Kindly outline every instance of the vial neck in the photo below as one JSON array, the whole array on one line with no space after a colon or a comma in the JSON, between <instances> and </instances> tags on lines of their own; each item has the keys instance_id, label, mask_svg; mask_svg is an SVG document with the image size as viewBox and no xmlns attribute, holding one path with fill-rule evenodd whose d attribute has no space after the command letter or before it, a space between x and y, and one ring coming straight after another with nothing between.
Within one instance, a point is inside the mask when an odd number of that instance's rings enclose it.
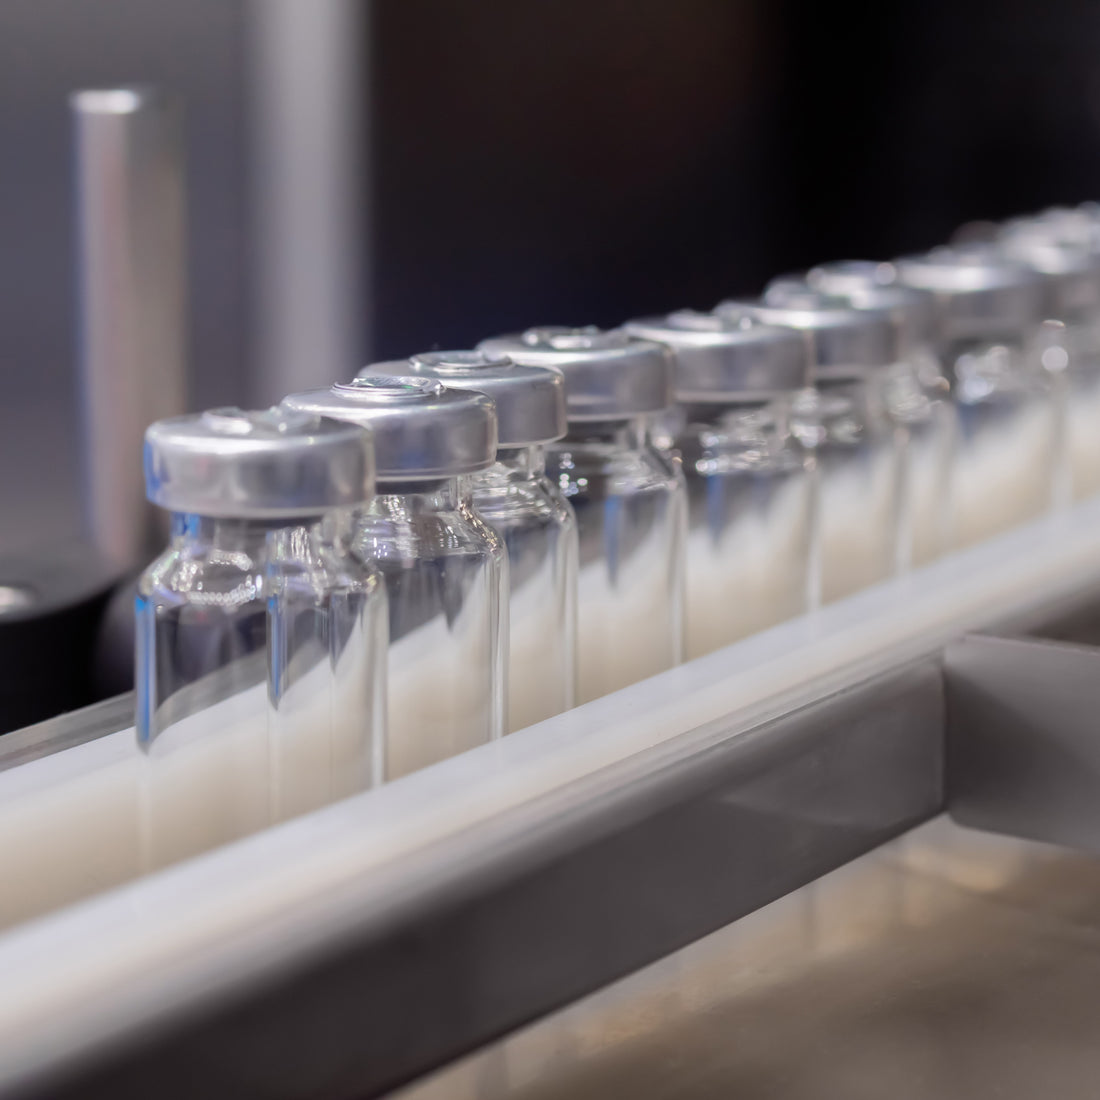
<instances>
[{"instance_id":1,"label":"vial neck","mask_svg":"<svg viewBox=\"0 0 1100 1100\"><path fill-rule=\"evenodd\" d=\"M500 448L497 455L497 465L509 473L529 477L537 477L542 475L545 469L545 447L540 444L532 444L519 447Z\"/></svg>"},{"instance_id":2,"label":"vial neck","mask_svg":"<svg viewBox=\"0 0 1100 1100\"><path fill-rule=\"evenodd\" d=\"M640 416L629 420L578 422L570 422L568 434L561 443L586 444L611 444L619 448L637 450L649 445L651 430L649 417Z\"/></svg>"},{"instance_id":3,"label":"vial neck","mask_svg":"<svg viewBox=\"0 0 1100 1100\"><path fill-rule=\"evenodd\" d=\"M200 543L220 550L249 553L261 551L271 533L313 524L321 519L321 515L274 519L250 519L213 517L190 513L172 513L171 529L173 542Z\"/></svg>"},{"instance_id":4,"label":"vial neck","mask_svg":"<svg viewBox=\"0 0 1100 1100\"><path fill-rule=\"evenodd\" d=\"M470 502L469 476L440 479L394 482L378 482L375 506L382 506L399 504L402 510L416 512L451 511Z\"/></svg>"}]
</instances>

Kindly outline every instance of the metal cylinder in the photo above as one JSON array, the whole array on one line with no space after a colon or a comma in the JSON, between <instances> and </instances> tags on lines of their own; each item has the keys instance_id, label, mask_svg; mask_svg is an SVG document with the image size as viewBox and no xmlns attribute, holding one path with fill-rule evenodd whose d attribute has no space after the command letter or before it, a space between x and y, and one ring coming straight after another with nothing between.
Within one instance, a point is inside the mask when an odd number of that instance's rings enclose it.
<instances>
[{"instance_id":1,"label":"metal cylinder","mask_svg":"<svg viewBox=\"0 0 1100 1100\"><path fill-rule=\"evenodd\" d=\"M78 255L79 349L85 517L91 541L110 563L125 569L147 558L156 547L154 516L145 499L141 460L144 431L149 422L183 412L185 400L185 254L182 113L176 101L151 88L77 91L71 98L74 127Z\"/></svg>"}]
</instances>

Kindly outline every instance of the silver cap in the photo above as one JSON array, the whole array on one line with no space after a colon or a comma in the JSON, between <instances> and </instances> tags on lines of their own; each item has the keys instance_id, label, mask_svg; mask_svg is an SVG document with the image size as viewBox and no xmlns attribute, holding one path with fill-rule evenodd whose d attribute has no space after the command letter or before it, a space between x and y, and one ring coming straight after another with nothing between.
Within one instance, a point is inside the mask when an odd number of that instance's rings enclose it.
<instances>
[{"instance_id":1,"label":"silver cap","mask_svg":"<svg viewBox=\"0 0 1100 1100\"><path fill-rule=\"evenodd\" d=\"M1096 313L1100 308L1100 250L1089 247L1085 241L1071 241L1045 229L1037 219L1033 221L1020 220L1006 225L999 241L1008 255L1040 273L1046 281L1046 313L1048 317L1066 321L1082 314Z\"/></svg>"},{"instance_id":2,"label":"silver cap","mask_svg":"<svg viewBox=\"0 0 1100 1100\"><path fill-rule=\"evenodd\" d=\"M384 362L371 365L359 372L359 377L402 374L433 378L450 388L485 394L492 398L496 407L499 447L515 447L549 442L561 438L566 431L565 383L561 373L551 368L517 364L506 356L494 356L481 351L434 351L413 356L409 360Z\"/></svg>"},{"instance_id":3,"label":"silver cap","mask_svg":"<svg viewBox=\"0 0 1100 1100\"><path fill-rule=\"evenodd\" d=\"M495 461L497 446L496 419L492 400L482 394L448 389L432 378L376 375L286 397L282 405L370 428L373 437L378 481L395 482L449 477L484 469Z\"/></svg>"},{"instance_id":4,"label":"silver cap","mask_svg":"<svg viewBox=\"0 0 1100 1100\"><path fill-rule=\"evenodd\" d=\"M844 299L823 294L808 287L783 286L771 288L768 298L758 301L726 301L717 306L715 312L723 316L739 316L747 310L768 324L791 327L802 331L809 338L811 347L811 376L813 380L859 377L876 368L892 364L899 359L898 339L889 311L876 308L857 309Z\"/></svg>"},{"instance_id":5,"label":"silver cap","mask_svg":"<svg viewBox=\"0 0 1100 1100\"><path fill-rule=\"evenodd\" d=\"M371 436L366 430L319 416L280 408L258 411L222 408L200 414L160 420L145 431L144 459L147 499L172 511L224 518L276 519L318 514L332 508L361 505L374 495L374 462Z\"/></svg>"},{"instance_id":6,"label":"silver cap","mask_svg":"<svg viewBox=\"0 0 1100 1100\"><path fill-rule=\"evenodd\" d=\"M627 419L664 410L673 403L671 384L672 368L670 352L661 344L634 338L621 329L602 330L594 326L579 328L548 326L486 340L479 344L479 349L493 356L504 355L523 365L554 367L561 371L565 379L568 420L573 422Z\"/></svg>"},{"instance_id":7,"label":"silver cap","mask_svg":"<svg viewBox=\"0 0 1100 1100\"><path fill-rule=\"evenodd\" d=\"M805 281L816 290L845 299L857 308L881 308L889 311L898 334L900 351L903 355L916 346L935 343L939 340L938 314L935 296L930 291L897 284L895 266L885 262L856 260L835 262L818 266L806 272Z\"/></svg>"},{"instance_id":8,"label":"silver cap","mask_svg":"<svg viewBox=\"0 0 1100 1100\"><path fill-rule=\"evenodd\" d=\"M1042 320L1044 309L1044 280L1035 271L1008 256L997 245L975 245L937 248L927 253L898 259L894 264L899 282L932 292L936 297L940 313L941 332L948 339L997 337L1018 334Z\"/></svg>"},{"instance_id":9,"label":"silver cap","mask_svg":"<svg viewBox=\"0 0 1100 1100\"><path fill-rule=\"evenodd\" d=\"M809 384L810 348L804 335L792 329L767 324L747 311L739 316L705 313L684 309L666 315L628 321L623 328L632 335L664 344L671 348L675 358L673 386L677 401L687 404L719 403L747 399L761 399L803 388Z\"/></svg>"}]
</instances>

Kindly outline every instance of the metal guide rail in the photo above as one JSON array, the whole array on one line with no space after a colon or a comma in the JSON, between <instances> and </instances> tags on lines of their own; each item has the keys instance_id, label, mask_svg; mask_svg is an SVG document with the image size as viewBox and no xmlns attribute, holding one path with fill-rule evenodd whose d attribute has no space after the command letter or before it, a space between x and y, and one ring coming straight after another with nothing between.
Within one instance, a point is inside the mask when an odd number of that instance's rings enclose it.
<instances>
[{"instance_id":1,"label":"metal guide rail","mask_svg":"<svg viewBox=\"0 0 1100 1100\"><path fill-rule=\"evenodd\" d=\"M1088 741L1089 673L1100 655L1080 644L1100 639L1100 501L1017 532L384 787L12 928L0 937L0 1088L22 1094L362 1096L379 1095L614 981L796 890L946 809L982 828L1089 846L1098 834L1088 793L1096 750ZM107 704L0 740L0 770L120 725L125 705ZM978 632L1013 636L1011 641L970 638Z\"/></svg>"}]
</instances>

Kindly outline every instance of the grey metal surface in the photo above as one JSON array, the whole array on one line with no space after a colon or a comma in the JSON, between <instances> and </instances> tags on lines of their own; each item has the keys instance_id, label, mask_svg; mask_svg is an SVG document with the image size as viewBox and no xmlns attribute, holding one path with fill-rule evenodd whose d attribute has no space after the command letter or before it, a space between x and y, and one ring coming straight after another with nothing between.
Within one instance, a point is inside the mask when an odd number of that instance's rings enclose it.
<instances>
[{"instance_id":1,"label":"grey metal surface","mask_svg":"<svg viewBox=\"0 0 1100 1100\"><path fill-rule=\"evenodd\" d=\"M138 1033L75 1080L39 1082L48 1095L192 1095L184 1067L203 1065L203 1096L236 1095L246 1080L264 1096L374 1096L744 915L937 813L942 803L942 700L938 662L924 660L734 738L718 722L697 732L688 751L654 750L573 784L551 827L514 835L505 846L456 837L467 856L425 883L413 910L398 902L348 938L335 939L306 967L279 968L245 997L229 998L198 1019L180 1021L165 1035Z\"/></svg>"},{"instance_id":2,"label":"grey metal surface","mask_svg":"<svg viewBox=\"0 0 1100 1100\"><path fill-rule=\"evenodd\" d=\"M510 448L551 442L562 437L567 430L564 377L558 370L515 363L506 356L494 356L478 350L420 352L407 359L375 363L357 373L359 377L415 375L433 378L450 388L482 393L493 399L497 415L499 448Z\"/></svg>"},{"instance_id":3,"label":"grey metal surface","mask_svg":"<svg viewBox=\"0 0 1100 1100\"><path fill-rule=\"evenodd\" d=\"M675 359L673 387L677 402L718 403L749 399L758 400L802 388L809 384L810 367L809 346L804 336L795 330L764 323L747 311L740 316L719 317L715 314L683 309L669 314L628 321L623 327L634 336L663 343L672 349Z\"/></svg>"},{"instance_id":4,"label":"grey metal surface","mask_svg":"<svg viewBox=\"0 0 1100 1100\"><path fill-rule=\"evenodd\" d=\"M317 414L369 428L374 442L376 474L380 483L396 483L435 478L448 478L486 468L495 461L497 450L496 410L491 399L480 393L446 389L441 383L429 377L372 375L326 388L287 395L282 404L286 408Z\"/></svg>"},{"instance_id":5,"label":"grey metal surface","mask_svg":"<svg viewBox=\"0 0 1100 1100\"><path fill-rule=\"evenodd\" d=\"M181 103L156 89L124 87L76 92L70 99L74 122L78 227L79 353L83 446L83 498L90 539L102 556L124 570L140 564L156 549L155 525L145 496L139 459L144 430L151 421L183 413L185 401L185 306L184 171Z\"/></svg>"},{"instance_id":6,"label":"grey metal surface","mask_svg":"<svg viewBox=\"0 0 1100 1100\"><path fill-rule=\"evenodd\" d=\"M374 496L374 450L371 436L363 427L281 407L256 412L229 407L155 422L145 432L145 486L150 502L174 512L232 518L274 518L318 514L328 509L361 506Z\"/></svg>"},{"instance_id":7,"label":"grey metal surface","mask_svg":"<svg viewBox=\"0 0 1100 1100\"><path fill-rule=\"evenodd\" d=\"M1037 1097L1092 1100L1100 1073L1096 1001L1100 970L1100 861L1080 853L963 830L941 818L709 937L395 1095L404 1100L592 1100L625 1096L635 1100L881 1100L1033 1100Z\"/></svg>"},{"instance_id":8,"label":"grey metal surface","mask_svg":"<svg viewBox=\"0 0 1100 1100\"><path fill-rule=\"evenodd\" d=\"M629 419L668 408L673 402L671 356L662 345L633 337L621 329L600 329L594 326L575 328L559 326L541 326L518 333L489 338L478 344L479 349L493 355L506 355L519 364L555 367L565 375L567 415L570 422Z\"/></svg>"},{"instance_id":9,"label":"grey metal surface","mask_svg":"<svg viewBox=\"0 0 1100 1100\"><path fill-rule=\"evenodd\" d=\"M72 747L92 741L125 728L133 722L135 701L133 692L123 694L6 734L0 738L0 772Z\"/></svg>"},{"instance_id":10,"label":"grey metal surface","mask_svg":"<svg viewBox=\"0 0 1100 1100\"><path fill-rule=\"evenodd\" d=\"M1100 649L1041 639L971 636L948 647L945 656L948 720L949 802L953 818L966 825L1100 851L1100 739L1096 737Z\"/></svg>"}]
</instances>

